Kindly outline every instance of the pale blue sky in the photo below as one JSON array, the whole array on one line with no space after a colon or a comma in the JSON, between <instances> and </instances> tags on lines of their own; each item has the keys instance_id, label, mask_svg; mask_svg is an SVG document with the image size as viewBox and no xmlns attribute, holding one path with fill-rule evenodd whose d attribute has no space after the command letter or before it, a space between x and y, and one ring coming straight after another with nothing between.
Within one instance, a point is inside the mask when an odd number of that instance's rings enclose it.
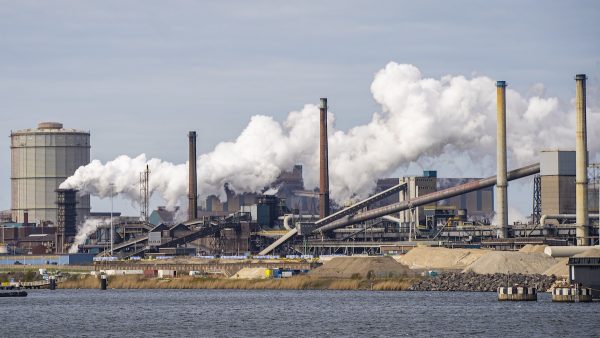
<instances>
[{"instance_id":1,"label":"pale blue sky","mask_svg":"<svg viewBox=\"0 0 600 338\"><path fill-rule=\"evenodd\" d=\"M597 86L600 78L600 3L596 1L303 1L297 3L277 1L25 1L0 1L0 125L5 136L0 138L0 183L0 209L10 209L10 166L9 131L36 126L39 121L61 121L67 127L90 130L92 134L92 157L106 162L120 154L136 155L140 153L180 163L187 159L186 134L188 130L198 130L200 152L210 151L218 142L235 138L253 114L269 114L280 120L289 112L326 95L336 115L337 128L344 130L369 121L373 112L380 109L373 100L369 87L375 73L390 61L415 64L427 77L439 77L446 74L483 75L508 81L511 88L525 92L535 83L544 83L548 94L568 101L574 94L574 74L587 73L590 86Z\"/></svg>"}]
</instances>

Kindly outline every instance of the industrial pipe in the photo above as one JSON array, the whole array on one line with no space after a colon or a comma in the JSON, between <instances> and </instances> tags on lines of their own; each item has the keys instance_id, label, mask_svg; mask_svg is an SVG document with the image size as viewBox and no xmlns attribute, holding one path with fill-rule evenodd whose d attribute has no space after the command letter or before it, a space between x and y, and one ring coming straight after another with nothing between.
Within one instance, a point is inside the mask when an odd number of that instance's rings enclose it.
<instances>
[{"instance_id":1,"label":"industrial pipe","mask_svg":"<svg viewBox=\"0 0 600 338\"><path fill-rule=\"evenodd\" d=\"M196 158L196 131L190 131L188 135L189 139L189 165L188 163L189 174L188 201L189 199L188 210L188 220L192 220L197 219L197 181Z\"/></svg>"},{"instance_id":2,"label":"industrial pipe","mask_svg":"<svg viewBox=\"0 0 600 338\"><path fill-rule=\"evenodd\" d=\"M347 215L354 214L372 204L388 197L406 189L408 183L402 182L395 186L373 195L363 200L343 209L332 214L315 222L315 226L322 226L342 218Z\"/></svg>"},{"instance_id":3,"label":"industrial pipe","mask_svg":"<svg viewBox=\"0 0 600 338\"><path fill-rule=\"evenodd\" d=\"M586 247L589 243L589 231L588 227L589 223L588 214L588 198L587 193L588 183L587 168L588 164L587 143L586 106L586 74L577 74L575 78L576 82L576 233L577 245Z\"/></svg>"},{"instance_id":4,"label":"industrial pipe","mask_svg":"<svg viewBox=\"0 0 600 338\"><path fill-rule=\"evenodd\" d=\"M298 233L298 229L297 228L293 228L283 236L270 245L259 253L259 255L265 255L269 253L280 245L287 241L289 239L294 236Z\"/></svg>"},{"instance_id":5,"label":"industrial pipe","mask_svg":"<svg viewBox=\"0 0 600 338\"><path fill-rule=\"evenodd\" d=\"M497 171L496 194L496 212L499 229L498 234L499 238L508 238L508 215L507 192L507 160L506 137L506 81L497 81Z\"/></svg>"},{"instance_id":6,"label":"industrial pipe","mask_svg":"<svg viewBox=\"0 0 600 338\"><path fill-rule=\"evenodd\" d=\"M327 121L327 98L321 98L320 101L320 189L319 193L320 197L320 218L324 218L328 216L330 211L329 204L329 183L328 160L328 144Z\"/></svg>"},{"instance_id":7,"label":"industrial pipe","mask_svg":"<svg viewBox=\"0 0 600 338\"><path fill-rule=\"evenodd\" d=\"M321 233L344 227L361 222L373 219L416 207L432 203L455 196L493 186L497 183L496 175L478 181L474 181L446 189L421 196L408 200L382 207L370 210L351 216L347 216L339 220L315 229L312 233ZM539 173L540 167L539 163L531 165L508 172L507 177L508 181L532 175Z\"/></svg>"},{"instance_id":8,"label":"industrial pipe","mask_svg":"<svg viewBox=\"0 0 600 338\"><path fill-rule=\"evenodd\" d=\"M315 219L319 217L319 215L300 215L288 214L284 216L283 217L283 225L286 230L291 230L293 229L291 225L290 226L289 221L295 219L293 218L304 219Z\"/></svg>"},{"instance_id":9,"label":"industrial pipe","mask_svg":"<svg viewBox=\"0 0 600 338\"><path fill-rule=\"evenodd\" d=\"M399 184L372 196L351 206L330 215L315 222L315 226L322 226L351 214L358 212L358 211L367 207L372 204L396 193L399 191L406 189L406 183L401 183ZM267 248L259 253L262 255L267 254L282 244L297 233L298 229L289 227L289 233L277 240ZM284 220L284 227L286 226L285 219Z\"/></svg>"},{"instance_id":10,"label":"industrial pipe","mask_svg":"<svg viewBox=\"0 0 600 338\"><path fill-rule=\"evenodd\" d=\"M543 226L545 225L545 221L548 219L576 219L577 214L542 214L540 218L540 225ZM596 214L589 214L589 219L595 218L598 219L600 215Z\"/></svg>"},{"instance_id":11,"label":"industrial pipe","mask_svg":"<svg viewBox=\"0 0 600 338\"><path fill-rule=\"evenodd\" d=\"M496 175L479 181L474 181L432 193L398 203L360 213L353 216L346 215L339 219L315 229L311 233L316 234L344 227L361 222L385 216L414 207L424 205L444 199L485 188L493 186L496 182ZM540 167L539 163L520 168L509 172L507 176L507 180L513 180L539 173ZM280 238L259 253L261 255L266 255L298 233L298 228L293 228ZM401 184L387 190L406 188ZM373 196L366 200L374 201L373 198L377 201L379 197ZM360 201L357 205L361 205L366 201ZM384 196L387 191L377 195Z\"/></svg>"},{"instance_id":12,"label":"industrial pipe","mask_svg":"<svg viewBox=\"0 0 600 338\"><path fill-rule=\"evenodd\" d=\"M549 256L556 258L563 257L570 257L584 252L590 249L600 249L600 246L557 246L553 247L549 246L544 249L544 253Z\"/></svg>"}]
</instances>

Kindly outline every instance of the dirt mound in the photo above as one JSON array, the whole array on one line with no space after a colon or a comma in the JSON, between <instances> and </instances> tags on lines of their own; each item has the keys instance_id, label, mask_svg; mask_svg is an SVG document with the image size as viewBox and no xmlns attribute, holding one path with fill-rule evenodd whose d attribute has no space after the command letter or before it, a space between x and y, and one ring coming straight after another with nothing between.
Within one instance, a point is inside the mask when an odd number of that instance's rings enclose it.
<instances>
[{"instance_id":1,"label":"dirt mound","mask_svg":"<svg viewBox=\"0 0 600 338\"><path fill-rule=\"evenodd\" d=\"M519 250L519 252L528 253L544 253L545 248L549 246L545 245L537 245L527 244Z\"/></svg>"},{"instance_id":2,"label":"dirt mound","mask_svg":"<svg viewBox=\"0 0 600 338\"><path fill-rule=\"evenodd\" d=\"M568 263L567 265L569 258L565 257L563 258L556 259L557 263L546 270L543 274L549 276L554 275L558 277L563 277L565 278L569 276L569 270Z\"/></svg>"},{"instance_id":3,"label":"dirt mound","mask_svg":"<svg viewBox=\"0 0 600 338\"><path fill-rule=\"evenodd\" d=\"M229 278L236 279L262 279L267 278L266 272L267 268L243 268L236 273L236 274Z\"/></svg>"},{"instance_id":4,"label":"dirt mound","mask_svg":"<svg viewBox=\"0 0 600 338\"><path fill-rule=\"evenodd\" d=\"M407 267L395 261L392 257L387 256L385 257L336 257L326 262L320 267L309 272L309 275L317 277L334 278L348 278L359 277L364 278L370 275L377 277L392 277L409 275L413 274Z\"/></svg>"},{"instance_id":5,"label":"dirt mound","mask_svg":"<svg viewBox=\"0 0 600 338\"><path fill-rule=\"evenodd\" d=\"M463 272L474 272L480 274L493 274L497 273L510 274L516 273L527 274L542 274L556 263L555 259L544 254L538 253L509 252L507 251L492 251L481 257L466 268Z\"/></svg>"},{"instance_id":6,"label":"dirt mound","mask_svg":"<svg viewBox=\"0 0 600 338\"><path fill-rule=\"evenodd\" d=\"M452 270L462 270L481 257L491 251L478 249L454 249L438 247L415 247L406 254L401 256L394 257L401 263L408 266L412 269L429 269Z\"/></svg>"}]
</instances>

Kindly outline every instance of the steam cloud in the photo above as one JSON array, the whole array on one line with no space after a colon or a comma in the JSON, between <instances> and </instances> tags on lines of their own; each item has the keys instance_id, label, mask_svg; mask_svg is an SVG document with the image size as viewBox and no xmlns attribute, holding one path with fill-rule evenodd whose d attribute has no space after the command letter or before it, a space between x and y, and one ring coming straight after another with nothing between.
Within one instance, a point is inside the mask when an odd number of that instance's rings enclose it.
<instances>
[{"instance_id":1,"label":"steam cloud","mask_svg":"<svg viewBox=\"0 0 600 338\"><path fill-rule=\"evenodd\" d=\"M69 248L69 253L78 253L78 246L84 244L90 234L92 234L103 221L100 219L86 219L82 225L78 227L78 231L75 237L73 245Z\"/></svg>"},{"instance_id":2,"label":"steam cloud","mask_svg":"<svg viewBox=\"0 0 600 338\"><path fill-rule=\"evenodd\" d=\"M377 178L384 177L415 163L433 168L447 166L461 171L456 159L466 159L469 166L480 167L480 175L493 174L495 162L496 94L495 80L482 76L469 79L463 76L447 76L437 79L423 77L419 69L412 65L391 62L377 73L371 85L371 91L376 102L382 106L382 112L373 114L372 119L368 124L355 127L346 132L335 129L333 113L329 112L329 164L331 197L342 202L354 197L365 197L373 190ZM304 184L310 189L318 184L319 111L317 105L307 104L301 110L291 112L282 124L267 116L253 116L248 125L235 141L219 143L212 152L200 156L197 161L199 192L202 198L212 194L223 195L223 186L225 182L237 192L253 192L260 191L274 181L282 171L291 169L297 163L304 164ZM523 94L507 88L507 121L509 168L536 162L539 150L551 148L574 148L574 101L562 105L557 97L544 97L543 85L534 86L533 94ZM160 194L169 208L184 202L187 192L187 164L174 164L154 158L149 159L143 154L133 158L124 155L104 164L97 160L80 168L62 184L60 188L76 188L85 193L102 197L110 196L110 183L114 183L114 191L136 201L138 197L139 174L148 165L151 171L149 186L151 192ZM600 111L588 108L588 129L600 123ZM590 142L590 154L598 154L598 142Z\"/></svg>"}]
</instances>

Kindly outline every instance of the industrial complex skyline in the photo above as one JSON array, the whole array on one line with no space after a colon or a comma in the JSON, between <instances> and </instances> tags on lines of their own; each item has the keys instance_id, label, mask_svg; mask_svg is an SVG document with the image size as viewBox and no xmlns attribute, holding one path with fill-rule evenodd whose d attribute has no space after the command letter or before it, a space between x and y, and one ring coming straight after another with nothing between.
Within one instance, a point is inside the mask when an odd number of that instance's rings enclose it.
<instances>
[{"instance_id":1,"label":"industrial complex skyline","mask_svg":"<svg viewBox=\"0 0 600 338\"><path fill-rule=\"evenodd\" d=\"M199 154L210 152L220 142L235 139L256 113L272 116L282 122L289 112L299 110L307 103L316 104L319 96L327 96L336 118L336 129L343 131L370 122L373 112L383 110L368 89L374 77L390 61L416 65L424 78L442 79L447 74L474 79L483 76L508 81L509 88L522 94L560 99L560 109L573 110L574 87L573 74L588 74L589 121L597 121L598 109L599 46L591 42L600 29L588 24L600 13L597 4L580 2L573 6L551 5L541 14L533 3L515 3L492 9L473 6L469 13L445 11L438 6L384 3L378 8L356 6L348 10L335 2L271 8L268 3L225 5L196 4L193 9L157 3L119 5L58 2L45 9L20 3L7 4L0 9L4 42L9 52L0 58L6 76L0 81L3 106L0 121L7 137L11 130L30 128L43 121L59 121L69 127L91 131L91 157L105 162L123 154L135 157L142 153L176 163L186 163L185 138L188 130L197 130ZM443 167L435 159L400 171L397 175L418 174L420 169L438 170L445 176L461 174ZM0 168L5 184L0 185L0 209L10 209L9 165ZM598 132L589 123L590 162L597 161ZM463 176L487 176L483 166L475 166ZM7 164L10 156L8 137L0 139ZM469 168L466 158L458 156L459 168ZM106 210L107 202L94 203L95 210ZM522 200L530 204L529 185ZM119 208L127 210L129 202L121 202ZM333 14L340 10L345 12L342 17Z\"/></svg>"}]
</instances>

